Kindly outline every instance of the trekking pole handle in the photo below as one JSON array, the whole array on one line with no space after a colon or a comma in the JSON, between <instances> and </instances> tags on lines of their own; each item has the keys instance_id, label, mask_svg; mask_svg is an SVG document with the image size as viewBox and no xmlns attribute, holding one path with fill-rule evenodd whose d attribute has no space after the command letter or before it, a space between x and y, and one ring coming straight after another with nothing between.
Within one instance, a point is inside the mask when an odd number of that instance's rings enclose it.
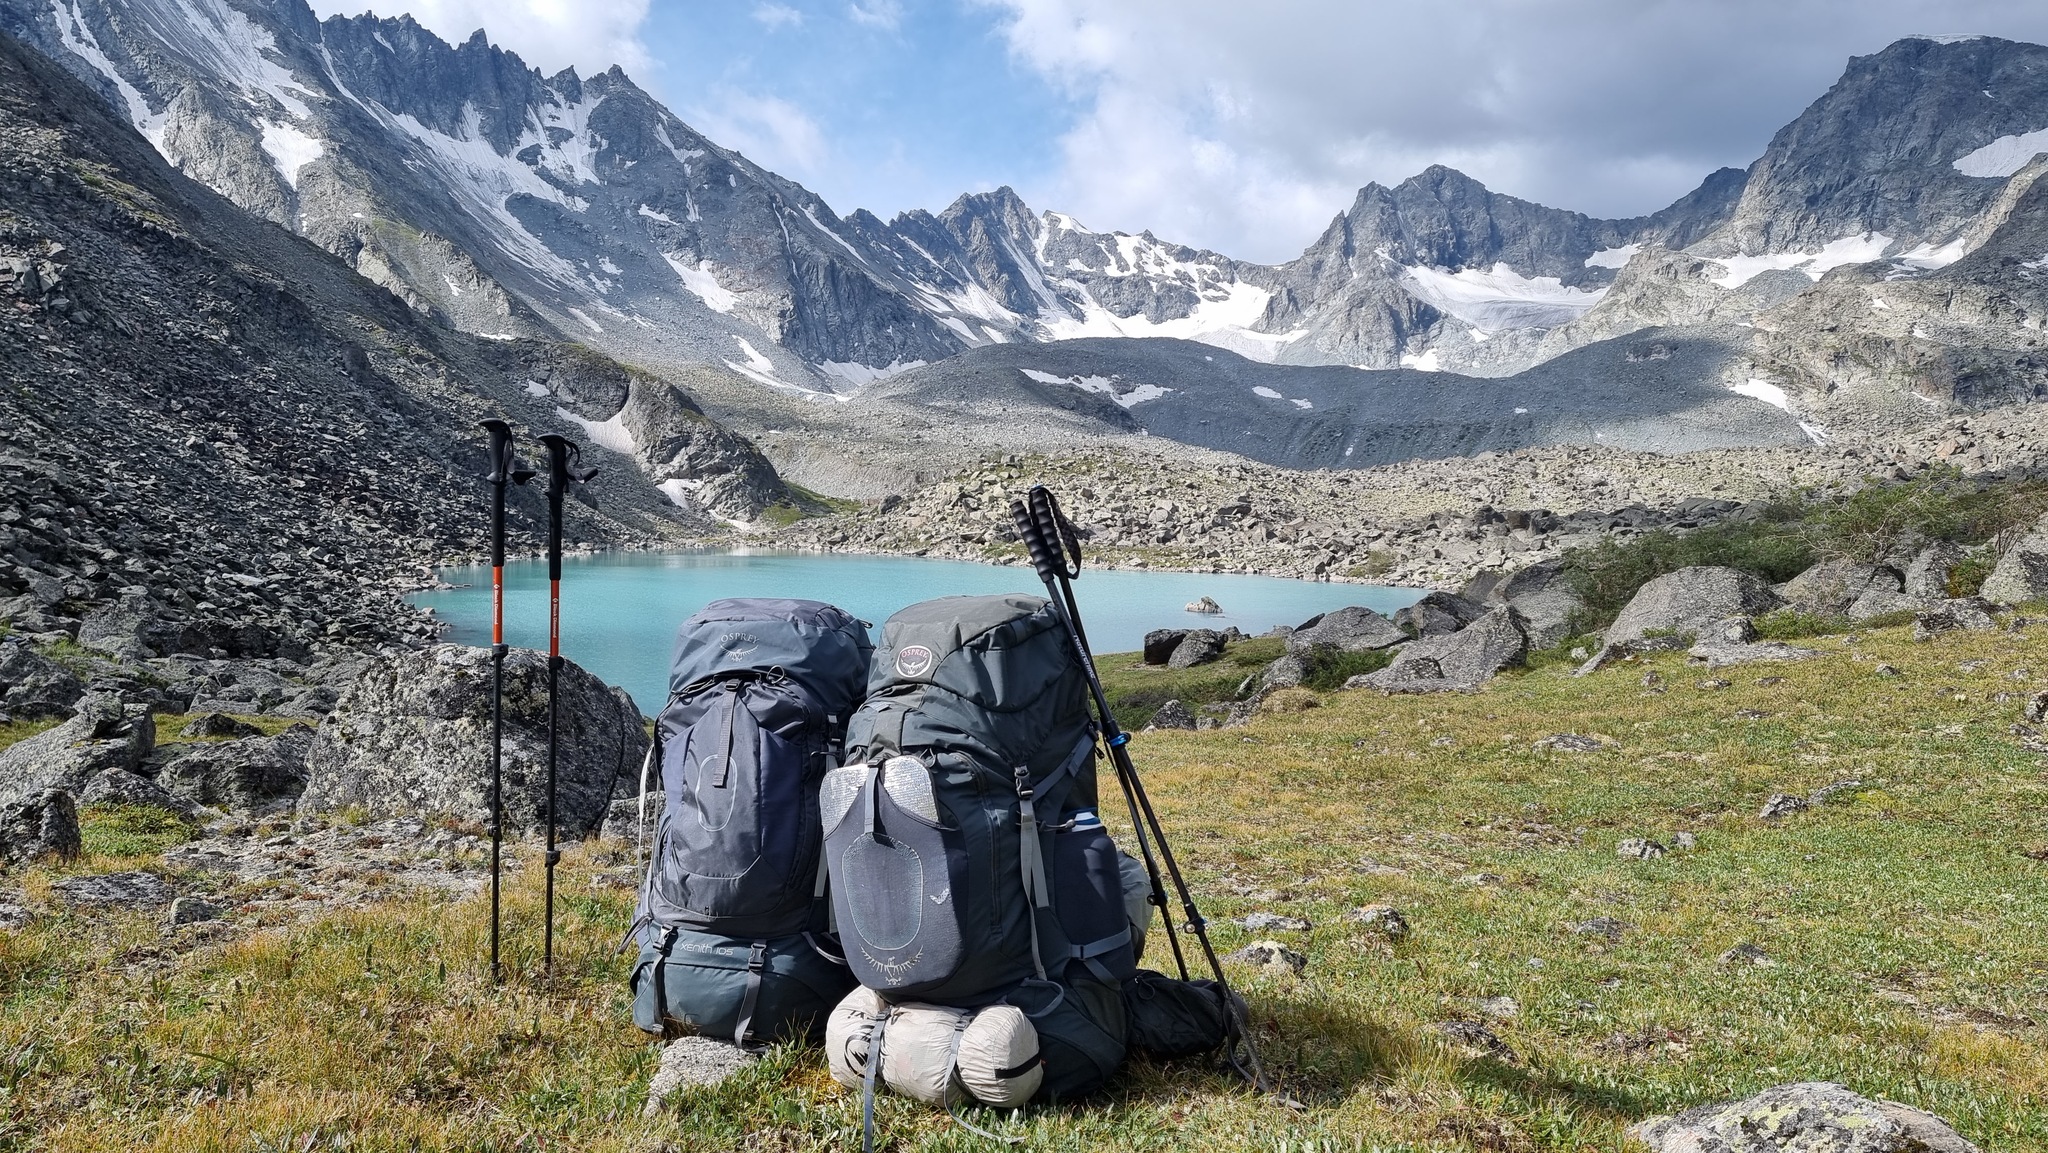
<instances>
[{"instance_id":1,"label":"trekking pole handle","mask_svg":"<svg viewBox=\"0 0 2048 1153\"><path fill-rule=\"evenodd\" d=\"M1047 550L1055 562L1058 574L1068 579L1078 579L1081 573L1081 553L1077 532L1071 521L1064 517L1053 494L1042 484L1032 486L1028 494L1032 519L1037 530L1047 543Z\"/></svg>"},{"instance_id":2,"label":"trekking pole handle","mask_svg":"<svg viewBox=\"0 0 2048 1153\"><path fill-rule=\"evenodd\" d=\"M1058 574L1058 569L1048 541L1023 501L1013 499L1010 505L1014 523L1034 567L1041 580L1051 586Z\"/></svg>"}]
</instances>

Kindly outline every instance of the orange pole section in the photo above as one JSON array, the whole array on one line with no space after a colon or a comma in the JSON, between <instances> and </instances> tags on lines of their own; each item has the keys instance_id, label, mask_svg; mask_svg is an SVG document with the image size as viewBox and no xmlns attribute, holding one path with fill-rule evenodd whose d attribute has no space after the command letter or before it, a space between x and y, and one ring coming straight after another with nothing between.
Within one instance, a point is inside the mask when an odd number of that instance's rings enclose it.
<instances>
[{"instance_id":1,"label":"orange pole section","mask_svg":"<svg viewBox=\"0 0 2048 1153\"><path fill-rule=\"evenodd\" d=\"M494 566L492 579L494 616L493 623L493 644L504 644L503 631L503 587L502 566Z\"/></svg>"}]
</instances>

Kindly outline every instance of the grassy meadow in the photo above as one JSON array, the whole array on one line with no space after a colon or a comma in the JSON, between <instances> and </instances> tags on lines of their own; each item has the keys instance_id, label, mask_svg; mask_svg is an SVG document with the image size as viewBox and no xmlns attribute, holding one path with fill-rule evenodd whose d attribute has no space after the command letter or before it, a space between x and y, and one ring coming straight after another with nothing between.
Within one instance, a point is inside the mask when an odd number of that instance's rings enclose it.
<instances>
[{"instance_id":1,"label":"grassy meadow","mask_svg":"<svg viewBox=\"0 0 2048 1153\"><path fill-rule=\"evenodd\" d=\"M1252 1005L1262 1056L1285 1093L1262 1097L1208 1064L1134 1065L1093 1100L974 1120L1038 1149L1621 1150L1628 1122L1790 1080L1828 1079L1937 1112L1985 1149L2048 1152L2048 763L2011 731L2029 694L2048 686L2048 624L2032 631L1958 634L1916 645L1904 627L1809 641L1821 659L1706 672L1673 653L1575 680L1561 663L1501 677L1480 694L1405 698L1327 691L1288 696L1297 710L1222 731L1141 733L1132 749L1224 951L1255 938L1227 921L1257 910L1308 917L1310 932L1266 932L1309 957L1304 972L1232 969ZM640 1116L657 1049L629 1024L620 940L632 913L630 846L604 841L569 851L555 977L536 974L540 871L524 867L511 884L512 981L494 990L484 978L485 901L400 899L366 910L166 934L159 913L67 913L49 894L63 873L163 867L157 854L185 833L115 809L87 813L88 858L4 878L40 919L0 937L0 1149L62 1151L403 1149L632 1151L857 1149L859 1099L831 1083L817 1051L785 1046L723 1086L686 1095L660 1117ZM888 1148L929 1151L992 1147L924 1104L888 1098L878 1116ZM1128 654L1102 660L1116 695L1139 710L1247 670L1143 670ZM1343 915L1375 901L1401 909L1413 932L1392 943ZM1761 821L1765 799L1854 780L1802 814ZM1446 1020L1485 1022L1507 1051L1468 1049L1433 1027ZM1560 732L1599 737L1597 752L1543 751L1535 743ZM1659 860L1620 859L1614 847L1631 836L1673 847ZM1747 943L1769 963L1720 960ZM1614 935L1576 931L1599 917Z\"/></svg>"}]
</instances>

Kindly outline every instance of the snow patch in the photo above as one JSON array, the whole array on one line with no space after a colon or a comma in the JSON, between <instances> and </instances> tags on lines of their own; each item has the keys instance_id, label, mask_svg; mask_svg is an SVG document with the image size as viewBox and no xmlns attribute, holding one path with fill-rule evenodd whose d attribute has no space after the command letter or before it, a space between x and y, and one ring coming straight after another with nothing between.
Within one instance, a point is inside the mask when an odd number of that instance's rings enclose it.
<instances>
[{"instance_id":1,"label":"snow patch","mask_svg":"<svg viewBox=\"0 0 2048 1153\"><path fill-rule=\"evenodd\" d=\"M1044 384L1064 384L1089 392L1108 396L1120 406L1128 410L1139 404L1158 399L1170 393L1174 389L1151 384L1140 384L1121 390L1112 378L1096 375L1060 376L1035 370L1023 369L1024 375Z\"/></svg>"},{"instance_id":2,"label":"snow patch","mask_svg":"<svg viewBox=\"0 0 2048 1153\"><path fill-rule=\"evenodd\" d=\"M91 30L77 11L62 0L53 0L54 15L60 38L64 46L111 80L119 91L128 110L131 122L161 153L168 114L152 112L146 99L138 89L120 74L100 46Z\"/></svg>"},{"instance_id":3,"label":"snow patch","mask_svg":"<svg viewBox=\"0 0 2048 1153\"><path fill-rule=\"evenodd\" d=\"M324 155L324 143L291 124L262 120L256 121L262 132L261 145L287 184L296 192L298 185L298 176L301 169Z\"/></svg>"},{"instance_id":4,"label":"snow patch","mask_svg":"<svg viewBox=\"0 0 2048 1153\"><path fill-rule=\"evenodd\" d=\"M1828 443L1829 435L1823 426L1801 420L1797 424L1815 446L1824 446Z\"/></svg>"},{"instance_id":5,"label":"snow patch","mask_svg":"<svg viewBox=\"0 0 2048 1153\"><path fill-rule=\"evenodd\" d=\"M1873 310L1880 311L1888 311L1893 308L1883 297L1872 297L1872 304Z\"/></svg>"},{"instance_id":6,"label":"snow patch","mask_svg":"<svg viewBox=\"0 0 2048 1153\"><path fill-rule=\"evenodd\" d=\"M1872 262L1881 258L1893 240L1884 233L1871 231L1843 238L1829 243L1814 253L1787 253L1707 258L1727 269L1727 275L1709 279L1723 288L1734 289L1764 272L1778 270L1797 270L1816 282L1828 271L1840 266Z\"/></svg>"},{"instance_id":7,"label":"snow patch","mask_svg":"<svg viewBox=\"0 0 2048 1153\"><path fill-rule=\"evenodd\" d=\"M1489 272L1469 268L1452 273L1424 266L1406 267L1398 283L1412 295L1453 316L1490 333L1519 328L1553 328L1578 318L1602 299L1607 289L1584 290L1563 285L1558 277L1523 277L1504 262L1497 262Z\"/></svg>"},{"instance_id":8,"label":"snow patch","mask_svg":"<svg viewBox=\"0 0 2048 1153\"><path fill-rule=\"evenodd\" d=\"M528 379L523 385L523 389L528 395L538 398L546 398L552 394L546 386Z\"/></svg>"},{"instance_id":9,"label":"snow patch","mask_svg":"<svg viewBox=\"0 0 2048 1153\"><path fill-rule=\"evenodd\" d=\"M1437 349L1432 348L1419 355L1404 353L1399 358L1400 367L1427 372L1438 372L1442 370Z\"/></svg>"},{"instance_id":10,"label":"snow patch","mask_svg":"<svg viewBox=\"0 0 2048 1153\"><path fill-rule=\"evenodd\" d=\"M1077 318L1055 306L1042 311L1038 320L1046 340L1064 340L1093 337L1174 338L1206 343L1267 364L1276 361L1282 348L1308 334L1305 327L1282 333L1264 333L1253 330L1273 296L1269 290L1239 281L1211 285L1200 292L1200 301L1188 316L1156 322L1140 313L1121 318L1102 306L1084 286L1072 279L1061 282L1080 298L1081 317Z\"/></svg>"},{"instance_id":11,"label":"snow patch","mask_svg":"<svg viewBox=\"0 0 2048 1153\"><path fill-rule=\"evenodd\" d=\"M857 388L927 364L922 360L894 361L883 367L870 366L856 362L823 362L818 367L823 372L844 381L851 386Z\"/></svg>"},{"instance_id":12,"label":"snow patch","mask_svg":"<svg viewBox=\"0 0 2048 1153\"><path fill-rule=\"evenodd\" d=\"M582 427L587 440L591 443L630 456L637 454L638 447L631 433L624 424L624 409L603 422L588 420L558 405L555 410L557 417Z\"/></svg>"},{"instance_id":13,"label":"snow patch","mask_svg":"<svg viewBox=\"0 0 2048 1153\"><path fill-rule=\"evenodd\" d=\"M701 260L696 268L692 268L679 257L663 252L663 258L677 274L686 289L699 298L705 306L718 313L730 313L737 303L737 295L719 285L708 259Z\"/></svg>"},{"instance_id":14,"label":"snow patch","mask_svg":"<svg viewBox=\"0 0 2048 1153\"><path fill-rule=\"evenodd\" d=\"M606 272L614 276L621 275L623 270L616 265L607 255L600 258L600 267Z\"/></svg>"},{"instance_id":15,"label":"snow patch","mask_svg":"<svg viewBox=\"0 0 2048 1153\"><path fill-rule=\"evenodd\" d=\"M2048 150L2048 127L2024 134L2002 136L1988 144L1954 160L1952 164L1954 169L1966 176L1985 178L2008 178L2017 173L2038 154Z\"/></svg>"},{"instance_id":16,"label":"snow patch","mask_svg":"<svg viewBox=\"0 0 2048 1153\"><path fill-rule=\"evenodd\" d=\"M773 362L759 352L744 338L734 335L734 339L739 346L749 365L755 371L770 375L774 375L775 369Z\"/></svg>"},{"instance_id":17,"label":"snow patch","mask_svg":"<svg viewBox=\"0 0 2048 1153\"><path fill-rule=\"evenodd\" d=\"M1968 254L1969 246L1965 238L1959 237L1938 247L1926 242L1893 259L1896 264L1917 270L1930 271L1946 267Z\"/></svg>"},{"instance_id":18,"label":"snow patch","mask_svg":"<svg viewBox=\"0 0 2048 1153\"><path fill-rule=\"evenodd\" d=\"M1294 398L1289 402L1297 407L1304 410L1308 410L1314 407L1312 402L1306 399Z\"/></svg>"},{"instance_id":19,"label":"snow patch","mask_svg":"<svg viewBox=\"0 0 2048 1153\"><path fill-rule=\"evenodd\" d=\"M1585 260L1584 266L1591 268L1621 269L1641 250L1641 244L1631 243L1618 247L1599 250Z\"/></svg>"},{"instance_id":20,"label":"snow patch","mask_svg":"<svg viewBox=\"0 0 2048 1153\"><path fill-rule=\"evenodd\" d=\"M1768 403L1784 411L1789 411L1789 397L1783 388L1767 380L1759 378L1752 378L1743 383L1728 386L1730 391Z\"/></svg>"},{"instance_id":21,"label":"snow patch","mask_svg":"<svg viewBox=\"0 0 2048 1153\"><path fill-rule=\"evenodd\" d=\"M1283 394L1278 391L1266 386L1256 386L1251 390L1255 395L1270 399L1284 399Z\"/></svg>"},{"instance_id":22,"label":"snow patch","mask_svg":"<svg viewBox=\"0 0 2048 1153\"><path fill-rule=\"evenodd\" d=\"M569 307L567 311L596 334L602 335L605 331L587 315L579 309L574 307Z\"/></svg>"},{"instance_id":23,"label":"snow patch","mask_svg":"<svg viewBox=\"0 0 2048 1153\"><path fill-rule=\"evenodd\" d=\"M465 102L460 135L450 135L429 127L410 114L395 113L374 102L358 102L387 124L415 140L422 160L436 170L466 210L489 228L503 251L535 271L572 283L578 279L575 267L557 255L512 214L507 206L512 197L525 194L582 212L589 203L562 192L531 167L516 159L516 153L533 143L545 143L545 138L532 128L514 144L513 155L500 155L481 133L480 115L473 105Z\"/></svg>"},{"instance_id":24,"label":"snow patch","mask_svg":"<svg viewBox=\"0 0 2048 1153\"><path fill-rule=\"evenodd\" d=\"M638 215L673 225L677 222L663 213L654 210L645 203L638 206Z\"/></svg>"}]
</instances>

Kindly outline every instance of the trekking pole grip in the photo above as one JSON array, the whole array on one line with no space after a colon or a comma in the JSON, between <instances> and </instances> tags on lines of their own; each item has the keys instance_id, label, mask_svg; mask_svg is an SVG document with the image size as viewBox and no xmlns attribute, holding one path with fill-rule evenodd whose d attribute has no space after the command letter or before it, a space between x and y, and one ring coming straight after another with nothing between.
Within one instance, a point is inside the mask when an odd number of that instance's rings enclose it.
<instances>
[{"instance_id":1,"label":"trekking pole grip","mask_svg":"<svg viewBox=\"0 0 2048 1153\"><path fill-rule=\"evenodd\" d=\"M1010 506L1014 524L1040 579L1050 585L1055 581L1057 574L1056 562L1052 556L1049 544L1023 501L1012 499Z\"/></svg>"}]
</instances>

